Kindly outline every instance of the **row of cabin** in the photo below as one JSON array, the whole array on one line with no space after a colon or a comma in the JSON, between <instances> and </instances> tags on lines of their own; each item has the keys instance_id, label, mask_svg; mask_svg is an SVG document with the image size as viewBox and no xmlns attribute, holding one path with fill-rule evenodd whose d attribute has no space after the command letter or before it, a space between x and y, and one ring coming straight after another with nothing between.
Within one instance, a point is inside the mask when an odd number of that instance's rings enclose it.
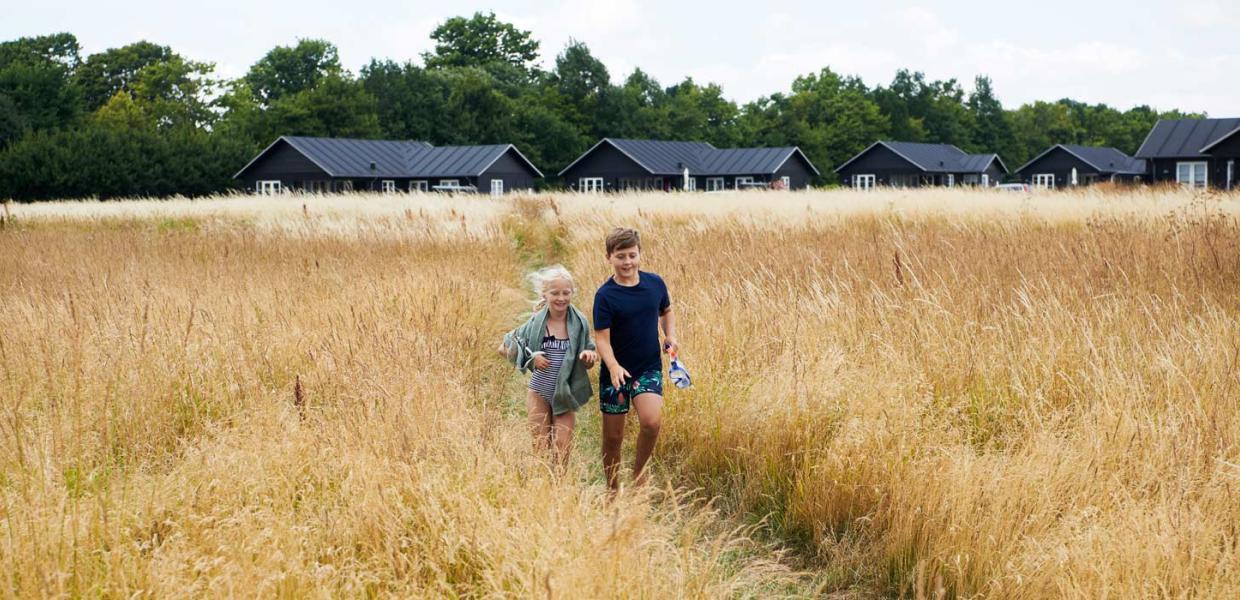
<instances>
[{"instance_id":1,"label":"row of cabin","mask_svg":"<svg viewBox=\"0 0 1240 600\"><path fill-rule=\"evenodd\" d=\"M992 186L1012 177L1037 189L1082 186L1100 182L1175 182L1197 188L1234 189L1237 180L1236 163L1240 156L1240 118L1161 120L1155 125L1134 157L1112 148L1056 144L1011 173L998 154L969 154L952 145L888 141L876 142L835 169L843 184L854 188L946 186ZM376 191L464 191L497 194L530 189L544 175L514 145L434 146L424 142L368 140L283 136L261 152L235 175L249 192L270 193L292 190L310 192ZM647 190L719 191L753 189L806 189L820 172L798 147L719 149L708 143L604 138L558 173L567 188L580 192L615 192Z\"/></svg>"},{"instance_id":2,"label":"row of cabin","mask_svg":"<svg viewBox=\"0 0 1240 600\"><path fill-rule=\"evenodd\" d=\"M543 174L513 145L463 146L436 147L424 142L367 140L283 136L262 151L235 175L248 191L265 194L287 191L322 192L363 191L465 191L495 194L531 189ZM559 173L571 189L584 192L643 190L682 190L805 189L820 172L797 147L719 149L708 143L617 139L605 138Z\"/></svg>"},{"instance_id":3,"label":"row of cabin","mask_svg":"<svg viewBox=\"0 0 1240 600\"><path fill-rule=\"evenodd\" d=\"M1175 182L1188 187L1231 190L1236 187L1238 175L1236 165L1240 157L1240 118L1159 120L1133 157L1115 148L1060 144L1051 147L1014 171L1017 181L1035 188L1059 188L1090 185L1098 182L1139 183ZM1006 178L1009 172L997 154L968 154L953 145L879 141L836 168L843 184L860 190L880 186L903 187L969 185L992 185Z\"/></svg>"}]
</instances>

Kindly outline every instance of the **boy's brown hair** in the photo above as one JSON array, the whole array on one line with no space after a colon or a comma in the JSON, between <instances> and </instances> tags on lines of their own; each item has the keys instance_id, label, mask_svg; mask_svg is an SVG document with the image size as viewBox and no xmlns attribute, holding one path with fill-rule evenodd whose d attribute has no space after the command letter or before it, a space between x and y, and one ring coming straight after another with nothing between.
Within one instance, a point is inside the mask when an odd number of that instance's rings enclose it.
<instances>
[{"instance_id":1,"label":"boy's brown hair","mask_svg":"<svg viewBox=\"0 0 1240 600\"><path fill-rule=\"evenodd\" d=\"M640 236L639 232L631 228L617 227L610 232L606 238L606 251L608 256L619 250L636 247L640 250L641 246Z\"/></svg>"}]
</instances>

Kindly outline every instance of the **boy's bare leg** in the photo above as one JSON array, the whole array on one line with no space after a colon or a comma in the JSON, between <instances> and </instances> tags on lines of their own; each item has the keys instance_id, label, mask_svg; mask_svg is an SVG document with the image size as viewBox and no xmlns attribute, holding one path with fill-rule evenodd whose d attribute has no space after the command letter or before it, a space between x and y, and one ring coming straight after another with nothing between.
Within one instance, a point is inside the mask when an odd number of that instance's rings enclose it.
<instances>
[{"instance_id":1,"label":"boy's bare leg","mask_svg":"<svg viewBox=\"0 0 1240 600\"><path fill-rule=\"evenodd\" d=\"M561 467L566 467L572 446L575 423L575 413L570 411L564 414L552 416L551 437L555 454Z\"/></svg>"},{"instance_id":2,"label":"boy's bare leg","mask_svg":"<svg viewBox=\"0 0 1240 600\"><path fill-rule=\"evenodd\" d=\"M624 434L626 414L610 414L602 413L602 447L603 463L609 490L613 494L619 490L619 470L621 458L621 450Z\"/></svg>"},{"instance_id":3,"label":"boy's bare leg","mask_svg":"<svg viewBox=\"0 0 1240 600\"><path fill-rule=\"evenodd\" d=\"M527 401L528 427L533 438L534 447L536 451L544 451L550 447L552 431L551 427L552 421L552 415L549 404L534 390L528 390Z\"/></svg>"},{"instance_id":4,"label":"boy's bare leg","mask_svg":"<svg viewBox=\"0 0 1240 600\"><path fill-rule=\"evenodd\" d=\"M633 405L637 412L640 428L636 444L634 467L634 486L639 487L645 484L648 478L645 468L655 448L661 425L661 410L664 401L662 395L651 393L644 393L636 396L633 400Z\"/></svg>"}]
</instances>

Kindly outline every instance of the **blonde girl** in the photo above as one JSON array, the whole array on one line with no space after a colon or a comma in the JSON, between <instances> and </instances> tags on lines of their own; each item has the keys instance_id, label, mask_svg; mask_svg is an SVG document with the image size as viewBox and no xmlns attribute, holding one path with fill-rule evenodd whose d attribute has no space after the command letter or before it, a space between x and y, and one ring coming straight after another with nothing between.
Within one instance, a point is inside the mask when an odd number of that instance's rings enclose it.
<instances>
[{"instance_id":1,"label":"blonde girl","mask_svg":"<svg viewBox=\"0 0 1240 600\"><path fill-rule=\"evenodd\" d=\"M576 289L572 275L562 265L553 265L530 274L529 279L536 295L534 312L525 323L506 334L497 351L520 370L532 372L528 387L527 402L529 424L536 449L551 448L561 461L566 461L571 448L576 411L592 397L593 392L587 371L599 361L588 321L583 313L571 304Z\"/></svg>"}]
</instances>

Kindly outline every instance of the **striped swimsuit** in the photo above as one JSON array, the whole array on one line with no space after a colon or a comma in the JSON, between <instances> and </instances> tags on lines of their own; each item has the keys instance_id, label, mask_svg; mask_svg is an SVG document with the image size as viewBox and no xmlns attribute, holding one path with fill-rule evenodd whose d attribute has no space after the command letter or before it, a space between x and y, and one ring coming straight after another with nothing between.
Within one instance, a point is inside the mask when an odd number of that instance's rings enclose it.
<instances>
[{"instance_id":1,"label":"striped swimsuit","mask_svg":"<svg viewBox=\"0 0 1240 600\"><path fill-rule=\"evenodd\" d=\"M569 346L569 339L559 339L547 334L543 339L540 349L551 364L546 369L534 370L529 385L529 389L535 391L550 405L555 393L558 374Z\"/></svg>"}]
</instances>

